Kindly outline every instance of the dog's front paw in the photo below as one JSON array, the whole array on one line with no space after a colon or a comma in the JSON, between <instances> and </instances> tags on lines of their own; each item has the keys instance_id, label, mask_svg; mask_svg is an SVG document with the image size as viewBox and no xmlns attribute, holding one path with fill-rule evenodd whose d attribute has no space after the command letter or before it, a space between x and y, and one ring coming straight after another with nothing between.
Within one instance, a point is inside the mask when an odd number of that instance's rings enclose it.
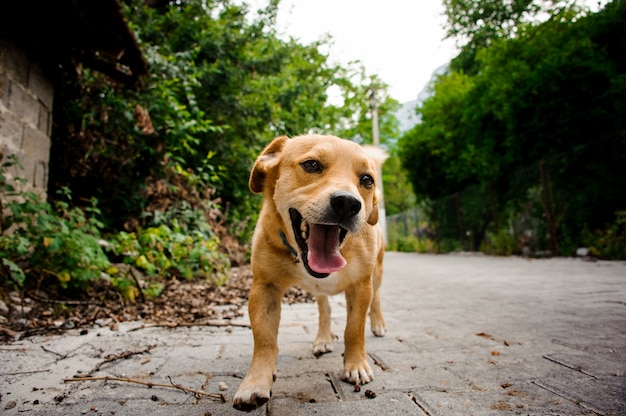
<instances>
[{"instance_id":1,"label":"dog's front paw","mask_svg":"<svg viewBox=\"0 0 626 416\"><path fill-rule=\"evenodd\" d=\"M374 379L372 371L366 359L354 364L345 363L341 379L346 382L359 385L368 383Z\"/></svg>"},{"instance_id":2,"label":"dog's front paw","mask_svg":"<svg viewBox=\"0 0 626 416\"><path fill-rule=\"evenodd\" d=\"M233 400L233 407L238 410L249 412L267 403L271 396L271 387L276 378L276 374L273 374L268 381L268 377L256 377L249 373L244 379L237 391Z\"/></svg>"}]
</instances>

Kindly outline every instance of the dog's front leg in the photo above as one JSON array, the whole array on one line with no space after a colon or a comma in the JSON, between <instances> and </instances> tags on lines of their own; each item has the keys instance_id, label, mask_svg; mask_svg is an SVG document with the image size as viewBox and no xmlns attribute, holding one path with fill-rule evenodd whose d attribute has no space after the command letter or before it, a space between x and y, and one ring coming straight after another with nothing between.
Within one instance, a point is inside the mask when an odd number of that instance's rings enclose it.
<instances>
[{"instance_id":1,"label":"dog's front leg","mask_svg":"<svg viewBox=\"0 0 626 416\"><path fill-rule=\"evenodd\" d=\"M277 375L276 370L276 362L278 352L277 337L280 320L282 291L273 285L253 282L249 298L249 312L254 340L254 351L251 365L233 400L233 407L239 410L250 411L266 403L271 395L271 389Z\"/></svg>"},{"instance_id":2,"label":"dog's front leg","mask_svg":"<svg viewBox=\"0 0 626 416\"><path fill-rule=\"evenodd\" d=\"M368 362L365 347L365 332L366 318L372 297L372 290L371 281L366 284L355 285L346 291L347 315L347 321L344 338L345 338L344 367L341 377L344 381L357 384L364 384L373 380L373 373Z\"/></svg>"}]
</instances>

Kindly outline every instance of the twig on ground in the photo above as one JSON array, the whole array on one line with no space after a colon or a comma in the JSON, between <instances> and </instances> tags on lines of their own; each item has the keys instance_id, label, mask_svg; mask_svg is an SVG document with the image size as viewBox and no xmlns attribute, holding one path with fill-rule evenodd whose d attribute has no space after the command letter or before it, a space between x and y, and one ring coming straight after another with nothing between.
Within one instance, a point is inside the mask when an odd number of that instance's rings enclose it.
<instances>
[{"instance_id":1,"label":"twig on ground","mask_svg":"<svg viewBox=\"0 0 626 416\"><path fill-rule=\"evenodd\" d=\"M67 354L63 355L65 354L58 353L49 349L42 345L41 348L43 351L54 354L63 359L67 358Z\"/></svg>"},{"instance_id":2,"label":"twig on ground","mask_svg":"<svg viewBox=\"0 0 626 416\"><path fill-rule=\"evenodd\" d=\"M0 376L5 377L3 376L8 376L23 375L30 374L41 373L50 372L50 369L46 369L42 370L36 370L26 371L7 373L0 373Z\"/></svg>"},{"instance_id":3,"label":"twig on ground","mask_svg":"<svg viewBox=\"0 0 626 416\"><path fill-rule=\"evenodd\" d=\"M91 372L92 373L99 371L101 367L105 364L119 360L126 359L135 355L148 354L152 348L156 346L150 346L143 350L133 351L126 351L119 354L110 354L105 357L104 361L100 362Z\"/></svg>"},{"instance_id":4,"label":"twig on ground","mask_svg":"<svg viewBox=\"0 0 626 416\"><path fill-rule=\"evenodd\" d=\"M172 382L171 377L167 376L170 380L170 384L147 382L123 377L107 376L101 377L76 377L63 379L63 382L92 381L114 381L138 384L146 386L150 388L155 387L174 388L182 391L186 393L192 393L198 397L205 396L225 402L226 398L223 394L209 393L202 391L189 388Z\"/></svg>"},{"instance_id":5,"label":"twig on ground","mask_svg":"<svg viewBox=\"0 0 626 416\"><path fill-rule=\"evenodd\" d=\"M204 326L219 327L238 327L251 328L250 324L246 323L238 322L234 322L227 320L211 320L203 322L197 323L192 322L164 323L152 323L144 324L135 328L130 329L126 332L132 332L148 328L155 327L164 327L168 328L189 327Z\"/></svg>"},{"instance_id":6,"label":"twig on ground","mask_svg":"<svg viewBox=\"0 0 626 416\"><path fill-rule=\"evenodd\" d=\"M2 334L10 337L15 338L19 337L20 333L12 330L8 328L1 326L0 327L0 335L2 335Z\"/></svg>"}]
</instances>

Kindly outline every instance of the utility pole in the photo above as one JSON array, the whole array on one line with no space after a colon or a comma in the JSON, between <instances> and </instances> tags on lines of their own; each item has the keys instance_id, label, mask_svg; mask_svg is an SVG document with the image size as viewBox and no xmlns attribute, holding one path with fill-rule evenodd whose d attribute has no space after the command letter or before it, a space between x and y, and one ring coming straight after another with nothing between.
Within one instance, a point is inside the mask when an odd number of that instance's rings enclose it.
<instances>
[{"instance_id":1,"label":"utility pole","mask_svg":"<svg viewBox=\"0 0 626 416\"><path fill-rule=\"evenodd\" d=\"M372 116L372 127L373 143L375 147L380 147L380 134L378 117L378 113L377 90L375 85L372 85L371 90L371 99L370 103ZM380 191L379 208L379 222L386 245L388 241L387 236L386 217L386 213L384 199L384 193L382 175L382 166L379 166L377 173L377 187Z\"/></svg>"}]
</instances>

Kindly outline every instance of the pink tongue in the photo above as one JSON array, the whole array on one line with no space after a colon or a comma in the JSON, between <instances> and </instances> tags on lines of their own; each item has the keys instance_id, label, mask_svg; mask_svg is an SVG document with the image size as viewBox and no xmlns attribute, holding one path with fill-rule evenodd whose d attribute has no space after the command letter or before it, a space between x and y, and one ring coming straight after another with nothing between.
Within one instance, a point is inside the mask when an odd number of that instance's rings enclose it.
<instances>
[{"instance_id":1,"label":"pink tongue","mask_svg":"<svg viewBox=\"0 0 626 416\"><path fill-rule=\"evenodd\" d=\"M331 273L340 270L346 265L346 261L339 252L339 234L340 230L338 226L323 225L317 224L310 224L310 229L308 241L308 250L309 248L308 261L309 267L314 271L318 273Z\"/></svg>"}]
</instances>

